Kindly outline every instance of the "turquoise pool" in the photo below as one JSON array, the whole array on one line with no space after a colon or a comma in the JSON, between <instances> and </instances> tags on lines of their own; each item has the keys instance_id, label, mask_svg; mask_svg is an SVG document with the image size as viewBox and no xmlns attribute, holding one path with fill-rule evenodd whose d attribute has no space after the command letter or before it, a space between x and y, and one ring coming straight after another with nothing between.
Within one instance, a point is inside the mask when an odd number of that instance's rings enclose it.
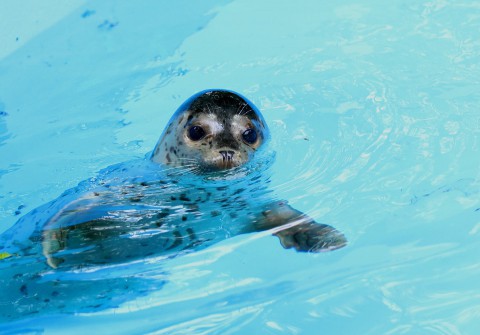
<instances>
[{"instance_id":1,"label":"turquoise pool","mask_svg":"<svg viewBox=\"0 0 480 335\"><path fill-rule=\"evenodd\" d=\"M144 157L154 146L172 113L189 95L207 88L227 88L242 93L258 106L269 125L276 158L271 170L271 185L277 196L316 219L342 230L350 244L330 253L307 254L281 248L277 239L266 232L236 236L182 257L80 271L40 271L7 257L0 261L2 287L6 287L13 262L29 280L16 292L0 292L0 310L19 306L14 318L0 319L0 334L346 334L477 334L480 330L480 266L478 262L480 227L480 7L477 1L415 0L374 1L312 1L289 2L244 0L202 1L73 1L68 4L26 2L27 7L8 0L0 3L0 232L4 232L31 211L111 165ZM63 307L42 299L44 308L22 304L26 296L43 296L35 288L67 283L72 290ZM95 285L104 279L112 288L113 305L98 311L93 307L76 313L76 306L89 306L88 293L92 288L91 306L97 301Z\"/></svg>"}]
</instances>

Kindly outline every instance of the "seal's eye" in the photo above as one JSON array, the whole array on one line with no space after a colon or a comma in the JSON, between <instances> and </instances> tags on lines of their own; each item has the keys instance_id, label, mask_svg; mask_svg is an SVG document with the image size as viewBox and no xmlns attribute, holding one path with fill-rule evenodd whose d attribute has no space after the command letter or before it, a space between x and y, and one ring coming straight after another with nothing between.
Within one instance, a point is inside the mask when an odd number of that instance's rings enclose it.
<instances>
[{"instance_id":1,"label":"seal's eye","mask_svg":"<svg viewBox=\"0 0 480 335\"><path fill-rule=\"evenodd\" d=\"M257 138L257 132L253 129L248 129L243 132L242 137L245 142L249 144L253 144L256 142Z\"/></svg>"},{"instance_id":2,"label":"seal's eye","mask_svg":"<svg viewBox=\"0 0 480 335\"><path fill-rule=\"evenodd\" d=\"M203 128L199 126L192 126L190 129L189 127L188 136L192 141L197 141L201 139L205 136L205 132Z\"/></svg>"}]
</instances>

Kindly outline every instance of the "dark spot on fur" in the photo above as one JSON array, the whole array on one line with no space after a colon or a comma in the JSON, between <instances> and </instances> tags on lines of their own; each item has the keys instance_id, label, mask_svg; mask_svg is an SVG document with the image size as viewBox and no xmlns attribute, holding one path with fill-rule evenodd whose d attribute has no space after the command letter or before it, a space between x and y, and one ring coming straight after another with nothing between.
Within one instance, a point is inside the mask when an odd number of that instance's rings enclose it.
<instances>
[{"instance_id":1,"label":"dark spot on fur","mask_svg":"<svg viewBox=\"0 0 480 335\"><path fill-rule=\"evenodd\" d=\"M162 211L156 215L157 220L158 219L162 219L168 216L169 216L169 212L171 212L167 209L166 209Z\"/></svg>"},{"instance_id":2,"label":"dark spot on fur","mask_svg":"<svg viewBox=\"0 0 480 335\"><path fill-rule=\"evenodd\" d=\"M172 196L169 198L173 201L176 201L178 199L176 197Z\"/></svg>"},{"instance_id":3,"label":"dark spot on fur","mask_svg":"<svg viewBox=\"0 0 480 335\"><path fill-rule=\"evenodd\" d=\"M182 236L180 232L178 231L174 231L173 234L175 237L175 239L172 245L168 248L166 249L168 250L172 249L180 245L181 245L182 241Z\"/></svg>"},{"instance_id":4,"label":"dark spot on fur","mask_svg":"<svg viewBox=\"0 0 480 335\"><path fill-rule=\"evenodd\" d=\"M231 218L237 218L238 216L236 213L232 212L229 214Z\"/></svg>"},{"instance_id":5,"label":"dark spot on fur","mask_svg":"<svg viewBox=\"0 0 480 335\"><path fill-rule=\"evenodd\" d=\"M20 288L20 294L21 292L23 296L28 296L28 289L26 285L27 284L23 284Z\"/></svg>"},{"instance_id":6,"label":"dark spot on fur","mask_svg":"<svg viewBox=\"0 0 480 335\"><path fill-rule=\"evenodd\" d=\"M183 220L181 221L187 221L187 216L183 215L181 219Z\"/></svg>"},{"instance_id":7,"label":"dark spot on fur","mask_svg":"<svg viewBox=\"0 0 480 335\"><path fill-rule=\"evenodd\" d=\"M192 241L196 240L196 236L194 230L191 228L187 228L186 230L189 235L190 240Z\"/></svg>"},{"instance_id":8,"label":"dark spot on fur","mask_svg":"<svg viewBox=\"0 0 480 335\"><path fill-rule=\"evenodd\" d=\"M94 196L99 196L100 194L98 192L94 192Z\"/></svg>"},{"instance_id":9,"label":"dark spot on fur","mask_svg":"<svg viewBox=\"0 0 480 335\"><path fill-rule=\"evenodd\" d=\"M167 162L170 163L171 161L171 159L169 153L167 153L166 158Z\"/></svg>"},{"instance_id":10,"label":"dark spot on fur","mask_svg":"<svg viewBox=\"0 0 480 335\"><path fill-rule=\"evenodd\" d=\"M187 197L186 198L186 194L181 194L179 199L182 201L189 202L191 201L191 199Z\"/></svg>"},{"instance_id":11,"label":"dark spot on fur","mask_svg":"<svg viewBox=\"0 0 480 335\"><path fill-rule=\"evenodd\" d=\"M243 188L239 188L241 189L237 189L233 194L233 195L237 195L245 191L247 189Z\"/></svg>"},{"instance_id":12,"label":"dark spot on fur","mask_svg":"<svg viewBox=\"0 0 480 335\"><path fill-rule=\"evenodd\" d=\"M221 215L221 212L219 211L211 211L211 216L214 217Z\"/></svg>"},{"instance_id":13,"label":"dark spot on fur","mask_svg":"<svg viewBox=\"0 0 480 335\"><path fill-rule=\"evenodd\" d=\"M226 186L221 186L223 187L217 187L217 190L220 191L224 191L228 189Z\"/></svg>"},{"instance_id":14,"label":"dark spot on fur","mask_svg":"<svg viewBox=\"0 0 480 335\"><path fill-rule=\"evenodd\" d=\"M140 185L143 186L148 186L148 183L146 182L141 182Z\"/></svg>"}]
</instances>

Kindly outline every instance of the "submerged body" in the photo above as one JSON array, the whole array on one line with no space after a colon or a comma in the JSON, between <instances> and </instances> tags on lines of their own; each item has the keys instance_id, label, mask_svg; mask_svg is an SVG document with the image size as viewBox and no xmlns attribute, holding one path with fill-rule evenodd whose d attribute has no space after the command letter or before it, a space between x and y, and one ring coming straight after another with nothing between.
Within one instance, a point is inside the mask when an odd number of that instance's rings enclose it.
<instances>
[{"instance_id":1,"label":"submerged body","mask_svg":"<svg viewBox=\"0 0 480 335\"><path fill-rule=\"evenodd\" d=\"M222 90L211 90L198 93L184 103L172 117L149 159L119 164L106 169L93 179L83 182L57 199L29 213L2 236L0 252L11 256L7 263L19 265L19 271L24 257L44 258L43 266L37 264L34 277L41 271L60 268L71 269L122 263L155 257L174 257L242 233L269 230L278 237L285 248L294 248L299 251L324 251L339 248L347 244L343 235L330 226L316 223L313 219L289 206L286 201L275 198L268 186L269 180L267 171L273 157L266 144L269 137L268 127L260 113L251 102L236 93ZM22 277L13 271L9 284ZM19 290L25 292L20 280Z\"/></svg>"}]
</instances>

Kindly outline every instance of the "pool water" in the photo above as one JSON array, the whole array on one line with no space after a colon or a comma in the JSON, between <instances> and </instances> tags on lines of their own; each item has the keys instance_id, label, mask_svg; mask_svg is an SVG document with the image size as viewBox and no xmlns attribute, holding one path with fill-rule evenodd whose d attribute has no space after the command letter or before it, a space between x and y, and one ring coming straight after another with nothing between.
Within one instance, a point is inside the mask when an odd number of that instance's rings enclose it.
<instances>
[{"instance_id":1,"label":"pool water","mask_svg":"<svg viewBox=\"0 0 480 335\"><path fill-rule=\"evenodd\" d=\"M27 296L40 296L54 283L70 287L61 305L48 301L16 311L15 318L0 320L0 334L24 334L252 334L477 334L480 329L480 266L478 262L480 227L480 44L480 5L475 1L325 1L282 2L245 0L201 1L86 2L78 0L65 5L31 2L28 15L11 0L0 3L0 125L0 232L6 231L25 215L112 164L143 158L154 146L171 114L190 95L206 88L228 88L244 94L258 106L269 125L276 159L270 170L272 188L277 196L319 221L334 226L348 237L347 247L328 253L308 254L283 249L269 231L236 236L184 256L85 271L41 271L31 265L22 271L32 279L17 292L0 292L1 309L22 305ZM111 305L98 311L94 307L100 285L110 290ZM6 258L0 268L4 279L12 270Z\"/></svg>"}]
</instances>

